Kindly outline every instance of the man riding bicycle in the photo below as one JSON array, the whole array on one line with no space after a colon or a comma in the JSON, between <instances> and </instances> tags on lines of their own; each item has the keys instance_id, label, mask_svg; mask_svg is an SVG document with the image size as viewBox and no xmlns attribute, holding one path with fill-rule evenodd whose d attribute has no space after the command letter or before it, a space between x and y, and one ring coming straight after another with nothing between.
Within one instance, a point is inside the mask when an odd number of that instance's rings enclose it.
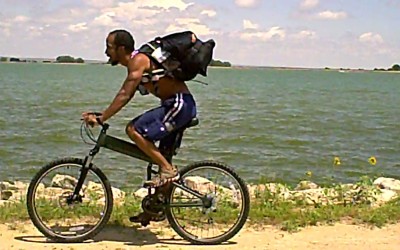
<instances>
[{"instance_id":1,"label":"man riding bicycle","mask_svg":"<svg viewBox=\"0 0 400 250\"><path fill-rule=\"evenodd\" d=\"M196 103L185 82L177 79L168 75L164 75L162 71L157 71L160 67L154 60L144 53L135 50L135 43L131 34L125 30L114 30L107 35L106 42L106 49L105 53L113 66L120 64L127 68L127 76L120 89L111 103L102 113L101 117L97 117L90 112L84 112L82 115L86 123L91 124L103 123L117 113L134 97L136 90L146 91L159 98L161 102L160 106L150 110L135 118L126 125L126 133L144 153L146 153L159 167L159 175L152 179L145 182L145 186L150 187L159 187L171 182L179 179L179 174L177 170L163 155L153 142L159 141L162 146L166 148L174 143L168 135L190 122L196 115ZM192 38L193 43L197 40L193 33Z\"/></svg>"}]
</instances>

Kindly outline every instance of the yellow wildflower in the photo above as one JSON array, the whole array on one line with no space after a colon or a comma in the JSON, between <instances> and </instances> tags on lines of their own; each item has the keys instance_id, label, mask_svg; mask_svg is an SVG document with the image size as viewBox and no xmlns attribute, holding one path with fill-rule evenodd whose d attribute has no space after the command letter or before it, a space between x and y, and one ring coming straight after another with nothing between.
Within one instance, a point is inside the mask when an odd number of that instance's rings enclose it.
<instances>
[{"instance_id":1,"label":"yellow wildflower","mask_svg":"<svg viewBox=\"0 0 400 250\"><path fill-rule=\"evenodd\" d=\"M377 161L375 157L373 156L371 156L368 160L368 162L372 165L376 165Z\"/></svg>"},{"instance_id":2,"label":"yellow wildflower","mask_svg":"<svg viewBox=\"0 0 400 250\"><path fill-rule=\"evenodd\" d=\"M340 165L341 163L340 158L338 157L334 157L334 161L333 164L336 165Z\"/></svg>"}]
</instances>

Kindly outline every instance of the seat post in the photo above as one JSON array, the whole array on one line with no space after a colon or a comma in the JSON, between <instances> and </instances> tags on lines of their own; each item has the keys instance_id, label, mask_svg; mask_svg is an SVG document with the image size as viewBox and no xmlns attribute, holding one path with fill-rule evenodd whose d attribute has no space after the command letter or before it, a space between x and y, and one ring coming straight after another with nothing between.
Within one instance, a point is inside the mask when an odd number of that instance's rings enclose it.
<instances>
[{"instance_id":1,"label":"seat post","mask_svg":"<svg viewBox=\"0 0 400 250\"><path fill-rule=\"evenodd\" d=\"M172 164L172 160L174 155L177 155L178 151L179 147L180 148L183 137L184 131L188 128L193 127L199 124L199 120L197 118L193 118L188 124L184 126L173 132L170 136L173 136L171 145L170 147L168 142L168 147L165 147L164 143L160 142L159 149L160 151L170 164Z\"/></svg>"}]
</instances>

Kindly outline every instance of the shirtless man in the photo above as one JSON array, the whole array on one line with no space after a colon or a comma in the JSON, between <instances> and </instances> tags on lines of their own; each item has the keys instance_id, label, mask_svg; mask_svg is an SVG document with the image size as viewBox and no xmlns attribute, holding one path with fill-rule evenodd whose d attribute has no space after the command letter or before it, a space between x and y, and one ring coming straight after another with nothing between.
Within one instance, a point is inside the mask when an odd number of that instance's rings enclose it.
<instances>
[{"instance_id":1,"label":"shirtless man","mask_svg":"<svg viewBox=\"0 0 400 250\"><path fill-rule=\"evenodd\" d=\"M196 105L194 99L185 83L169 76L158 76L157 79L152 81L146 73L150 73L152 70L157 69L157 65L146 54L140 53L134 49L134 40L130 33L125 30L115 30L110 32L106 39L106 49L105 53L109 58L112 66L120 64L127 68L127 76L121 88L110 105L102 113L98 120L103 123L122 109L134 96L137 89L145 90L157 97L161 100L161 105L142 114L131 121L127 124L126 129L127 134L143 152L147 154L159 167L159 175L150 180L145 182L145 186L150 187L159 187L171 182L179 179L179 175L177 170L161 153L154 143L156 141L160 141L160 144L174 131L190 122L196 115ZM89 124L97 124L96 116L87 111L82 114L83 119ZM196 39L193 34L192 41Z\"/></svg>"}]
</instances>

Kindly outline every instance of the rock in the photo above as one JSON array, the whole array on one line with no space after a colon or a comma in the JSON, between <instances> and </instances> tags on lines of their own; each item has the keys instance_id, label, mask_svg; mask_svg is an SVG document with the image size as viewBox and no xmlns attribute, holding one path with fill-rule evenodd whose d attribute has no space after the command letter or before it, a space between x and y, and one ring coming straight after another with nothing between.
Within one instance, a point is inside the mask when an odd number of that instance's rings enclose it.
<instances>
[{"instance_id":1,"label":"rock","mask_svg":"<svg viewBox=\"0 0 400 250\"><path fill-rule=\"evenodd\" d=\"M266 184L261 184L253 186L248 186L249 191L250 195L252 198L256 198L261 196L267 192L271 194L275 197L277 197L283 200L285 200L289 199L291 195L290 191L287 187L282 184L278 183L268 183Z\"/></svg>"},{"instance_id":2,"label":"rock","mask_svg":"<svg viewBox=\"0 0 400 250\"><path fill-rule=\"evenodd\" d=\"M15 186L8 182L0 182L0 191L3 190L16 190L17 188Z\"/></svg>"},{"instance_id":3,"label":"rock","mask_svg":"<svg viewBox=\"0 0 400 250\"><path fill-rule=\"evenodd\" d=\"M382 189L386 189L396 191L394 192L400 193L400 180L399 180L392 178L379 177L372 183Z\"/></svg>"},{"instance_id":4,"label":"rock","mask_svg":"<svg viewBox=\"0 0 400 250\"><path fill-rule=\"evenodd\" d=\"M266 190L267 188L269 192L274 193L284 193L289 192L289 189L285 186L283 184L277 183L267 183L265 186ZM259 185L259 189L262 189L262 185Z\"/></svg>"},{"instance_id":5,"label":"rock","mask_svg":"<svg viewBox=\"0 0 400 250\"><path fill-rule=\"evenodd\" d=\"M12 201L23 201L21 200L25 199L26 195L26 190L15 190L17 191L13 191L13 193L9 200Z\"/></svg>"},{"instance_id":6,"label":"rock","mask_svg":"<svg viewBox=\"0 0 400 250\"><path fill-rule=\"evenodd\" d=\"M44 193L44 197L47 197L53 199L57 199L66 192L66 191L61 188L57 187L47 187L49 188L45 188Z\"/></svg>"},{"instance_id":7,"label":"rock","mask_svg":"<svg viewBox=\"0 0 400 250\"><path fill-rule=\"evenodd\" d=\"M9 204L12 204L14 202L7 200L0 200L0 207L3 206L5 206Z\"/></svg>"},{"instance_id":8,"label":"rock","mask_svg":"<svg viewBox=\"0 0 400 250\"><path fill-rule=\"evenodd\" d=\"M9 190L2 190L0 194L1 198L0 196L0 200L9 200L11 196L12 197L13 196L13 192Z\"/></svg>"},{"instance_id":9,"label":"rock","mask_svg":"<svg viewBox=\"0 0 400 250\"><path fill-rule=\"evenodd\" d=\"M320 199L323 197L325 197L324 189L320 188L321 189L312 189L300 190L292 191L292 197L296 200L305 202L305 204L309 205L313 205L317 203L320 203Z\"/></svg>"},{"instance_id":10,"label":"rock","mask_svg":"<svg viewBox=\"0 0 400 250\"><path fill-rule=\"evenodd\" d=\"M215 190L215 184L211 181L205 178L197 176L188 176L190 177L186 177L184 181L186 186L199 192L205 194L212 192Z\"/></svg>"},{"instance_id":11,"label":"rock","mask_svg":"<svg viewBox=\"0 0 400 250\"><path fill-rule=\"evenodd\" d=\"M300 190L313 189L317 189L319 186L316 184L310 181L309 181L303 180L305 181L300 181L298 185L296 186L295 190Z\"/></svg>"},{"instance_id":12,"label":"rock","mask_svg":"<svg viewBox=\"0 0 400 250\"><path fill-rule=\"evenodd\" d=\"M113 198L118 200L126 198L125 197L125 192L117 188L113 187L112 188Z\"/></svg>"},{"instance_id":13,"label":"rock","mask_svg":"<svg viewBox=\"0 0 400 250\"><path fill-rule=\"evenodd\" d=\"M77 179L71 176L67 175L60 175L58 174L53 177L50 187L57 187L65 189L73 189L76 185L78 181Z\"/></svg>"},{"instance_id":14,"label":"rock","mask_svg":"<svg viewBox=\"0 0 400 250\"><path fill-rule=\"evenodd\" d=\"M15 181L14 180L13 185L17 190L27 190L29 185L30 184L19 181Z\"/></svg>"},{"instance_id":15,"label":"rock","mask_svg":"<svg viewBox=\"0 0 400 250\"><path fill-rule=\"evenodd\" d=\"M101 190L99 191L103 190L103 188L101 184L100 183L92 182L94 181L89 181L88 184L86 191L97 191Z\"/></svg>"},{"instance_id":16,"label":"rock","mask_svg":"<svg viewBox=\"0 0 400 250\"><path fill-rule=\"evenodd\" d=\"M142 188L138 189L138 190L134 192L134 196L139 198L143 198L142 199L146 196L148 195L148 189L146 188Z\"/></svg>"},{"instance_id":17,"label":"rock","mask_svg":"<svg viewBox=\"0 0 400 250\"><path fill-rule=\"evenodd\" d=\"M385 189L381 189L380 192L374 195L375 200L374 205L378 206L398 197L398 193L392 190Z\"/></svg>"}]
</instances>

